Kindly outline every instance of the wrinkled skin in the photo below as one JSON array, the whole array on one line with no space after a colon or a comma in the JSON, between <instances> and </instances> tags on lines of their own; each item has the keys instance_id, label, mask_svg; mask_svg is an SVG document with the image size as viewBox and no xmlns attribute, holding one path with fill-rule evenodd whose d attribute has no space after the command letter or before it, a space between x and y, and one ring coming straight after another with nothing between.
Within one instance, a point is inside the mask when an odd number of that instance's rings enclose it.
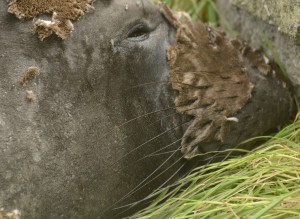
<instances>
[{"instance_id":1,"label":"wrinkled skin","mask_svg":"<svg viewBox=\"0 0 300 219\"><path fill-rule=\"evenodd\" d=\"M185 125L190 120L176 113L173 102L176 94L169 86L166 56L167 45L174 41L170 35L172 31L157 9L150 1L118 0L112 2L99 0L94 4L95 10L82 17L75 25L75 31L64 41L52 36L41 43L30 31L31 21L21 22L12 15L7 13L7 1L0 1L0 63L1 69L0 92L0 206L9 211L16 208L20 210L23 218L117 218L133 213L137 209L138 205L121 214L127 208L113 209L139 200L164 183L169 183L177 179L172 175L181 176L187 166L179 151L150 157L146 156L172 143L165 151L178 150ZM30 65L40 68L40 75L24 86L19 85L19 80ZM32 90L37 96L37 100L29 104L25 99L27 90ZM129 193L142 183L146 185L132 194ZM143 27L138 32L137 25ZM153 175L150 174L159 167Z\"/></svg>"}]
</instances>

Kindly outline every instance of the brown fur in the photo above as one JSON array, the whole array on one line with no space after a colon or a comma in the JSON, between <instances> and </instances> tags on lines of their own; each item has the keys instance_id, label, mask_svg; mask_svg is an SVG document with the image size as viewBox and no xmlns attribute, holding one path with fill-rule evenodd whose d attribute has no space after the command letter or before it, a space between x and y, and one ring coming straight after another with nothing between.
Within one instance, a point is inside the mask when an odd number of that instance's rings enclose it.
<instances>
[{"instance_id":1,"label":"brown fur","mask_svg":"<svg viewBox=\"0 0 300 219\"><path fill-rule=\"evenodd\" d=\"M22 77L20 81L20 84L23 86L25 86L28 82L32 80L37 76L41 73L40 72L39 68L35 67L29 67L25 73Z\"/></svg>"},{"instance_id":2,"label":"brown fur","mask_svg":"<svg viewBox=\"0 0 300 219\"><path fill-rule=\"evenodd\" d=\"M256 69L262 74L266 76L270 73L272 69L265 61L260 53L251 49L239 40L228 40L221 31L214 29L203 23L193 23L188 15L184 13L173 14L167 7L163 5L161 11L173 27L177 28L177 44L168 48L168 60L170 68L170 78L173 88L179 92L175 102L177 111L194 117L193 121L185 133L182 142L182 152L186 158L191 158L199 153L197 144L201 143L218 142L223 142L230 130L231 123L240 122L234 116L242 109L251 97L251 93L254 86L251 82L247 72L246 66Z\"/></svg>"},{"instance_id":3,"label":"brown fur","mask_svg":"<svg viewBox=\"0 0 300 219\"><path fill-rule=\"evenodd\" d=\"M73 26L70 20L78 20L91 6L94 0L10 0L8 12L16 15L20 19L32 19L39 15L44 14L52 14L52 21L45 22L44 20L38 19L34 24L33 29L37 34L40 40L42 40L48 37L54 33L61 38L64 39L72 32Z\"/></svg>"}]
</instances>

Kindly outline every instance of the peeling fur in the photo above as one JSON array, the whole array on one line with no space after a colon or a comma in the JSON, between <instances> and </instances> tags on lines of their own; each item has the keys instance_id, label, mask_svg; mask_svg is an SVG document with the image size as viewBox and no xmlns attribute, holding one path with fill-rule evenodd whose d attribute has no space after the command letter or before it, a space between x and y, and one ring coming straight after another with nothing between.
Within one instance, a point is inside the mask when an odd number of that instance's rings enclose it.
<instances>
[{"instance_id":1,"label":"peeling fur","mask_svg":"<svg viewBox=\"0 0 300 219\"><path fill-rule=\"evenodd\" d=\"M253 87L248 76L243 70L243 64L237 51L230 42L224 38L223 33L213 29L204 24L193 25L190 18L186 14L172 15L171 22L177 29L177 44L168 48L168 57L170 68L170 78L174 89L180 91L175 101L176 107L179 112L194 116L193 122L185 133L182 143L182 151L186 157L192 157L198 153L196 145L200 142L207 142L215 140L222 141L229 130L229 123L228 118L232 116L243 107L251 96L251 92ZM196 94L195 90L199 91ZM190 100L197 100L191 102Z\"/></svg>"},{"instance_id":2,"label":"peeling fur","mask_svg":"<svg viewBox=\"0 0 300 219\"><path fill-rule=\"evenodd\" d=\"M43 40L53 34L55 34L62 39L65 39L73 30L73 25L71 21L75 21L79 19L82 15L92 7L93 0L69 0L65 1L55 0L10 0L8 11L10 13L15 14L17 18L22 19L32 19L42 14L52 14L52 21L48 21L39 19L35 21L32 29L37 35L40 40Z\"/></svg>"},{"instance_id":3,"label":"peeling fur","mask_svg":"<svg viewBox=\"0 0 300 219\"><path fill-rule=\"evenodd\" d=\"M22 77L20 81L20 84L23 86L25 86L28 82L32 80L37 76L41 73L40 72L39 68L35 67L29 67L25 73Z\"/></svg>"},{"instance_id":4,"label":"peeling fur","mask_svg":"<svg viewBox=\"0 0 300 219\"><path fill-rule=\"evenodd\" d=\"M185 13L179 13L173 14L167 6L161 4L161 12L173 27L177 29L177 44L170 46L167 52L170 71L170 78L173 89L179 91L175 101L177 111L194 117L193 121L184 134L182 142L182 152L185 158L189 159L200 153L197 145L214 142L219 142L221 146L230 131L233 123L239 123L239 119L234 116L247 104L252 95L253 85L247 71L256 71L266 77L270 77L272 68L264 58L259 51L255 51L239 40L228 40L223 32L219 30L202 23L193 23L190 17Z\"/></svg>"}]
</instances>

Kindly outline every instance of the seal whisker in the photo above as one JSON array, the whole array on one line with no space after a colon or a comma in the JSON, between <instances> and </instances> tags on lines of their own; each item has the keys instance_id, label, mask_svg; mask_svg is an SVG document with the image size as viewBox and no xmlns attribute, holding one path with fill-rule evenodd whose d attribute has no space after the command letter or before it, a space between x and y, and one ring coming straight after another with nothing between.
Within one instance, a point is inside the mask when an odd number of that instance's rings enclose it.
<instances>
[{"instance_id":1,"label":"seal whisker","mask_svg":"<svg viewBox=\"0 0 300 219\"><path fill-rule=\"evenodd\" d=\"M129 207L127 208L129 209L126 209L118 214L117 216L126 212L138 204L143 202L149 199L153 198L153 195L151 194L146 197L140 200L129 204L114 208L115 210L125 208ZM185 163L181 165L169 178L158 187L154 192L157 191L162 188L175 176L181 171L186 164ZM149 204L153 201L151 200L147 202L144 204Z\"/></svg>"},{"instance_id":2,"label":"seal whisker","mask_svg":"<svg viewBox=\"0 0 300 219\"><path fill-rule=\"evenodd\" d=\"M167 107L169 108L162 109L155 111L151 112L138 116L123 123L115 127L115 128L119 128L123 127L128 124L132 122L137 120L137 119L141 118L157 113L167 111L172 109L176 109L173 107Z\"/></svg>"},{"instance_id":3,"label":"seal whisker","mask_svg":"<svg viewBox=\"0 0 300 219\"><path fill-rule=\"evenodd\" d=\"M169 81L152 81L154 82L150 82L139 84L136 85L125 89L125 91L132 89L137 88L148 85L157 84L163 84L164 83L168 84L171 82Z\"/></svg>"},{"instance_id":4,"label":"seal whisker","mask_svg":"<svg viewBox=\"0 0 300 219\"><path fill-rule=\"evenodd\" d=\"M169 115L155 121L145 126L146 127L150 127L151 125L155 125L154 124L163 120L177 114L177 112L176 112L174 113L173 113ZM186 112L199 108L200 107L195 107L191 108L183 111ZM154 112L158 112L167 111L169 109L174 109L176 108L171 108L171 107L169 108L164 110L156 111ZM126 138L121 139L124 140L128 138L131 137L135 134L137 133L134 133L130 135L125 137ZM136 118L130 120L125 123L128 124L128 123L133 121L134 120L138 119L138 117L136 117ZM125 126L124 122L122 126L122 127ZM139 118L142 118L144 116L140 116ZM187 124L185 123L181 125ZM150 112L149 115L151 114ZM161 150L160 148L159 151Z\"/></svg>"},{"instance_id":5,"label":"seal whisker","mask_svg":"<svg viewBox=\"0 0 300 219\"><path fill-rule=\"evenodd\" d=\"M113 166L122 160L129 155L146 145L156 139L171 131L176 130L176 129L181 127L186 124L190 123L190 120L179 125L169 129L159 134L148 140L142 144L133 149L124 155L119 159L112 164L111 166ZM159 121L161 121L161 119L160 119L149 125L147 126L150 126ZM134 135L133 133L132 135L125 137L123 140L130 137ZM196 107L197 108L192 108L185 111L189 111L198 108ZM172 113L171 115L164 117L167 118L173 115ZM175 112L174 114L176 114Z\"/></svg>"},{"instance_id":6,"label":"seal whisker","mask_svg":"<svg viewBox=\"0 0 300 219\"><path fill-rule=\"evenodd\" d=\"M150 174L141 182L133 189L117 202L116 203L116 204L122 201L128 197L136 192L144 186L146 185L153 180L156 179L157 176L150 181L143 185L143 183L144 183L149 179L162 167L175 155L176 151L174 152L164 161ZM158 175L160 175L161 174L170 168L171 166L169 167L165 170ZM178 159L178 162L180 159L182 158ZM173 165L175 164L174 162Z\"/></svg>"},{"instance_id":7,"label":"seal whisker","mask_svg":"<svg viewBox=\"0 0 300 219\"><path fill-rule=\"evenodd\" d=\"M136 88L138 88L149 85L152 85L165 84L163 83L168 84L172 83L175 84L179 84L195 88L199 88L199 86L195 86L191 84L186 83L178 81L168 80L170 81L156 81L144 83L135 85L125 89L124 91L126 91Z\"/></svg>"},{"instance_id":8,"label":"seal whisker","mask_svg":"<svg viewBox=\"0 0 300 219\"><path fill-rule=\"evenodd\" d=\"M168 129L165 131L148 140L142 144L141 144L130 151L124 155L119 159L115 162L112 164L114 165L122 160L129 155L141 148L145 145L162 136L170 132L170 131L177 130L175 129L179 128L184 125L190 123L190 121L186 122L185 122L179 125L172 128Z\"/></svg>"},{"instance_id":9,"label":"seal whisker","mask_svg":"<svg viewBox=\"0 0 300 219\"><path fill-rule=\"evenodd\" d=\"M143 118L147 116L166 111L173 109L175 109L175 107L170 107L163 109L146 113L142 115L138 116L123 123L118 125L111 129L107 132L103 134L103 136L99 139L102 140L110 134L111 134L117 129L119 129L130 123L135 121L141 118Z\"/></svg>"},{"instance_id":10,"label":"seal whisker","mask_svg":"<svg viewBox=\"0 0 300 219\"><path fill-rule=\"evenodd\" d=\"M149 127L159 122L160 122L165 119L177 114L177 112L173 113L169 115L155 121L145 126L145 127ZM170 144L165 147L153 152L154 153L156 153L168 147L169 147L175 143L183 139L181 138L177 140L175 140L177 141ZM134 133L133 133L128 136L127 136L121 140L124 140L134 136L135 135L140 133L136 132ZM121 158L116 162L114 162L111 166L115 165L118 162L124 158L126 157ZM140 159L133 163L137 163L137 162L142 160L144 158L140 158ZM126 156L128 155L123 155Z\"/></svg>"},{"instance_id":11,"label":"seal whisker","mask_svg":"<svg viewBox=\"0 0 300 219\"><path fill-rule=\"evenodd\" d=\"M155 191L157 191L162 188L175 176L176 176L177 173L182 170L182 168L188 163L186 162L183 164L182 164L180 168L177 168L179 169L175 171L165 182L158 187ZM148 198L151 198L151 196L152 198L151 193Z\"/></svg>"},{"instance_id":12,"label":"seal whisker","mask_svg":"<svg viewBox=\"0 0 300 219\"><path fill-rule=\"evenodd\" d=\"M177 112L173 113L160 119L156 120L153 122L145 126L146 127L144 128L149 127L159 122L161 122L165 119L177 114ZM124 140L135 135L135 134L139 134L136 132L134 133L132 133L121 140Z\"/></svg>"},{"instance_id":13,"label":"seal whisker","mask_svg":"<svg viewBox=\"0 0 300 219\"><path fill-rule=\"evenodd\" d=\"M164 186L186 165L186 163L181 166L171 177L157 188L153 193L142 199L133 203L114 208L115 210L124 208L128 208L121 212L116 216L123 214L124 213L125 213L138 204L150 199L150 201L146 202L145 204L147 205L153 202L152 201L151 198L153 198L153 194L157 191L164 187L166 189L168 189L178 185L180 185L180 183L179 181L184 178L192 172L193 172L195 167L199 166L199 164L201 161L202 160L198 160L193 166L190 171L189 171L185 174L178 179L180 180L176 180L178 181L174 183L165 187ZM207 168L206 167L210 164L211 164L216 155L214 155L206 164L201 167L201 169ZM223 159L223 161L227 159L229 157L227 157ZM167 198L169 194L168 195L167 193L165 198Z\"/></svg>"},{"instance_id":14,"label":"seal whisker","mask_svg":"<svg viewBox=\"0 0 300 219\"><path fill-rule=\"evenodd\" d=\"M177 151L181 151L181 146L179 149L175 150L168 151L159 153L157 153L147 156L149 157L153 157L162 155L167 154L169 154Z\"/></svg>"},{"instance_id":15,"label":"seal whisker","mask_svg":"<svg viewBox=\"0 0 300 219\"><path fill-rule=\"evenodd\" d=\"M135 163L139 162L140 161L149 157L152 157L150 156L161 151L169 147L170 147L176 143L181 141L183 139L181 138L179 139L178 139L175 141L160 149L155 151L152 153L148 155L143 157L143 158L138 159Z\"/></svg>"},{"instance_id":16,"label":"seal whisker","mask_svg":"<svg viewBox=\"0 0 300 219\"><path fill-rule=\"evenodd\" d=\"M113 207L130 196L131 195L132 195L144 187L167 171L177 164L177 163L183 159L183 156L182 156L178 159L171 165L163 171L150 180L151 181L146 182L150 177L154 175L164 164L174 156L176 152L172 153L167 160L166 160L158 167L145 179L140 183L131 191L125 195L120 199L116 202L114 204L112 207ZM118 208L113 208L116 209ZM143 184L144 183L146 184Z\"/></svg>"},{"instance_id":17,"label":"seal whisker","mask_svg":"<svg viewBox=\"0 0 300 219\"><path fill-rule=\"evenodd\" d=\"M118 209L113 207L117 205L117 204L129 197L131 195L135 193L148 184L170 169L175 165L181 160L183 159L183 156L181 154L180 158L173 163L167 168L163 171L157 175L152 179L143 185L142 184L146 181L153 175L166 163L175 155L176 151L171 155L158 167L145 179L140 183L133 189L117 201L104 211L103 214L108 211L112 209ZM184 162L184 164L175 172L179 172L182 169L185 164ZM142 202L143 200L147 200L148 198L148 196L150 197L151 197L151 193L150 196L149 194L145 199L141 200L137 202ZM175 175L177 174L172 174L172 178ZM182 140L180 139L179 139L175 141ZM123 213L122 212L118 214L118 215ZM168 180L169 181L171 178L168 179ZM162 186L158 187L161 188L161 187Z\"/></svg>"}]
</instances>

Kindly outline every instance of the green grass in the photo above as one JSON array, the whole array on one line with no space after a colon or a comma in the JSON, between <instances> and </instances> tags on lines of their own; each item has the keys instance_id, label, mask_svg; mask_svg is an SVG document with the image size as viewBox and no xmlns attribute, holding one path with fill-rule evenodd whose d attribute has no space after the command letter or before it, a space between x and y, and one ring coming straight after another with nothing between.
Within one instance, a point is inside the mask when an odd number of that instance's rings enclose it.
<instances>
[{"instance_id":1,"label":"green grass","mask_svg":"<svg viewBox=\"0 0 300 219\"><path fill-rule=\"evenodd\" d=\"M193 172L179 182L178 186L174 189L165 188L155 192L152 196L157 197L150 206L137 214L132 218L147 219L156 219L160 218L167 219L191 219L195 218L208 219L244 218L255 219L260 218L273 219L300 218L300 121L299 117L295 122L272 137L259 137L268 141L252 152L245 156L234 158L218 163L211 164L204 168L200 167L196 168Z\"/></svg>"},{"instance_id":2,"label":"green grass","mask_svg":"<svg viewBox=\"0 0 300 219\"><path fill-rule=\"evenodd\" d=\"M201 21L210 23L213 26L218 26L219 24L219 17L216 6L212 0L165 0L161 1L169 5L173 10L178 11L185 11L189 13L191 17L195 20L199 20ZM157 0L155 0L155 2L160 2Z\"/></svg>"}]
</instances>

